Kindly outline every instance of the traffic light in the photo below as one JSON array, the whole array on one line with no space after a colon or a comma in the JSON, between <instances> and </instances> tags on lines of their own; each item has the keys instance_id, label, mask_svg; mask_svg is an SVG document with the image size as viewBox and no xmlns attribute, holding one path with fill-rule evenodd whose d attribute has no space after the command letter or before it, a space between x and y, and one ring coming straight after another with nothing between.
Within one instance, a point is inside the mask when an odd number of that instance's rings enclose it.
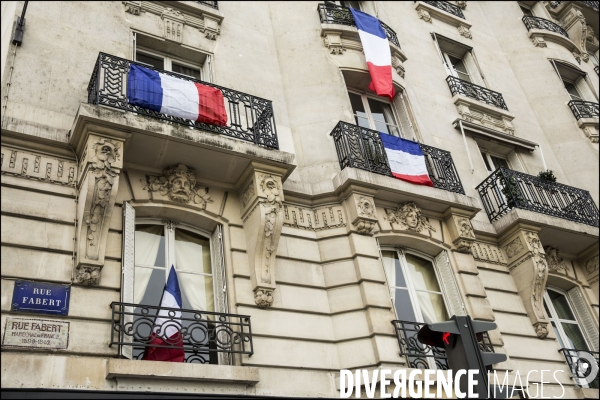
<instances>
[{"instance_id":1,"label":"traffic light","mask_svg":"<svg viewBox=\"0 0 600 400\"><path fill-rule=\"evenodd\" d=\"M417 337L420 342L427 345L445 349L449 366L455 375L458 370L478 370L479 374L477 379L478 383L475 391L480 399L488 398L488 377L487 372L493 364L506 361L506 355L502 354L481 351L478 343L482 338L484 332L492 330L497 327L496 323L471 320L470 316L455 316L448 321L425 325L419 331ZM468 393L468 386L467 375L461 375L459 389L464 393ZM504 396L500 397L496 391L496 398L505 398ZM490 387L490 396L495 392Z\"/></svg>"}]
</instances>

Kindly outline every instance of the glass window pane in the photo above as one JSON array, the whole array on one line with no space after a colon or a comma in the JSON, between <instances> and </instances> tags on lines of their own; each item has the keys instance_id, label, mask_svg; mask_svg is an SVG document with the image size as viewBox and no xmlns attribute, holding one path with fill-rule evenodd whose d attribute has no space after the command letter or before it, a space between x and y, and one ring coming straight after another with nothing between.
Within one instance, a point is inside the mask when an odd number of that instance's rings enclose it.
<instances>
[{"instance_id":1,"label":"glass window pane","mask_svg":"<svg viewBox=\"0 0 600 400\"><path fill-rule=\"evenodd\" d=\"M494 165L495 170L496 169L500 167L504 168L509 169L509 168L508 164L506 160L498 157L492 156L490 156Z\"/></svg>"},{"instance_id":2,"label":"glass window pane","mask_svg":"<svg viewBox=\"0 0 600 400\"><path fill-rule=\"evenodd\" d=\"M558 318L566 320L576 321L575 317L572 312L565 296L557 292L552 290L547 290L548 294L556 311Z\"/></svg>"},{"instance_id":3,"label":"glass window pane","mask_svg":"<svg viewBox=\"0 0 600 400\"><path fill-rule=\"evenodd\" d=\"M365 110L364 107L361 96L348 92L351 104L353 111L354 114L359 117L367 118L367 115Z\"/></svg>"},{"instance_id":4,"label":"glass window pane","mask_svg":"<svg viewBox=\"0 0 600 400\"><path fill-rule=\"evenodd\" d=\"M201 273L212 274L210 251L210 244L209 239L192 232L180 229L175 229L175 259L177 272L181 271Z\"/></svg>"},{"instance_id":5,"label":"glass window pane","mask_svg":"<svg viewBox=\"0 0 600 400\"><path fill-rule=\"evenodd\" d=\"M135 240L135 264L138 265L165 267L165 248L164 225L143 225L136 225Z\"/></svg>"},{"instance_id":6,"label":"glass window pane","mask_svg":"<svg viewBox=\"0 0 600 400\"><path fill-rule=\"evenodd\" d=\"M389 280L389 285L392 286L402 287L406 287L406 283L400 264L396 251L382 251L383 263L386 275Z\"/></svg>"},{"instance_id":7,"label":"glass window pane","mask_svg":"<svg viewBox=\"0 0 600 400\"><path fill-rule=\"evenodd\" d=\"M568 82L564 82L565 87L570 96L573 100L581 100L581 96L574 84Z\"/></svg>"},{"instance_id":8,"label":"glass window pane","mask_svg":"<svg viewBox=\"0 0 600 400\"><path fill-rule=\"evenodd\" d=\"M394 296L394 300L393 298L398 320L409 321L413 322L417 321L414 312L412 303L407 289L395 289L393 292Z\"/></svg>"},{"instance_id":9,"label":"glass window pane","mask_svg":"<svg viewBox=\"0 0 600 400\"><path fill-rule=\"evenodd\" d=\"M377 121L387 123L391 123L395 124L395 121L389 105L379 101L369 98L368 97L368 102L371 113L374 120Z\"/></svg>"},{"instance_id":10,"label":"glass window pane","mask_svg":"<svg viewBox=\"0 0 600 400\"><path fill-rule=\"evenodd\" d=\"M424 259L419 258L407 253L406 258L410 279L417 290L427 290L436 292L440 292L440 288L435 273L432 263Z\"/></svg>"},{"instance_id":11,"label":"glass window pane","mask_svg":"<svg viewBox=\"0 0 600 400\"><path fill-rule=\"evenodd\" d=\"M448 317L442 295L424 292L417 292L417 296L420 309L425 323L432 323L444 321L448 320Z\"/></svg>"},{"instance_id":12,"label":"glass window pane","mask_svg":"<svg viewBox=\"0 0 600 400\"><path fill-rule=\"evenodd\" d=\"M211 276L198 275L182 272L178 272L178 277L182 292L183 308L187 308L204 311L214 311L214 303L213 280Z\"/></svg>"},{"instance_id":13,"label":"glass window pane","mask_svg":"<svg viewBox=\"0 0 600 400\"><path fill-rule=\"evenodd\" d=\"M359 117L355 115L355 120L357 125L368 129L371 129L368 119L366 118Z\"/></svg>"},{"instance_id":14,"label":"glass window pane","mask_svg":"<svg viewBox=\"0 0 600 400\"><path fill-rule=\"evenodd\" d=\"M340 1L341 5L348 8L353 8L357 10L360 10L360 6L359 1Z\"/></svg>"},{"instance_id":15,"label":"glass window pane","mask_svg":"<svg viewBox=\"0 0 600 400\"><path fill-rule=\"evenodd\" d=\"M173 62L172 65L172 71L175 72L192 77L199 80L201 79L200 70L192 68L177 64L177 63Z\"/></svg>"},{"instance_id":16,"label":"glass window pane","mask_svg":"<svg viewBox=\"0 0 600 400\"><path fill-rule=\"evenodd\" d=\"M546 314L551 321L553 319L553 315L551 313L547 304L546 300L544 298L543 302L545 311L546 311Z\"/></svg>"},{"instance_id":17,"label":"glass window pane","mask_svg":"<svg viewBox=\"0 0 600 400\"><path fill-rule=\"evenodd\" d=\"M159 69L164 69L164 59L160 57L153 56L138 52L136 54L136 61L140 62L141 63L147 64Z\"/></svg>"},{"instance_id":18,"label":"glass window pane","mask_svg":"<svg viewBox=\"0 0 600 400\"><path fill-rule=\"evenodd\" d=\"M160 306L162 296L166 282L166 273L164 269L156 269L135 267L134 303L155 306Z\"/></svg>"},{"instance_id":19,"label":"glass window pane","mask_svg":"<svg viewBox=\"0 0 600 400\"><path fill-rule=\"evenodd\" d=\"M575 349L579 350L590 351L586 343L582 333L579 327L576 323L561 323L562 328L566 335L565 341L568 341L565 344L567 348Z\"/></svg>"},{"instance_id":20,"label":"glass window pane","mask_svg":"<svg viewBox=\"0 0 600 400\"><path fill-rule=\"evenodd\" d=\"M563 342L562 337L556 326L555 322L552 321L551 324L555 335L558 341L561 348L565 348L565 344Z\"/></svg>"},{"instance_id":21,"label":"glass window pane","mask_svg":"<svg viewBox=\"0 0 600 400\"><path fill-rule=\"evenodd\" d=\"M484 161L485 165L487 169L490 173L494 171L494 170L490 164L486 154L483 152L481 152L482 157Z\"/></svg>"}]
</instances>

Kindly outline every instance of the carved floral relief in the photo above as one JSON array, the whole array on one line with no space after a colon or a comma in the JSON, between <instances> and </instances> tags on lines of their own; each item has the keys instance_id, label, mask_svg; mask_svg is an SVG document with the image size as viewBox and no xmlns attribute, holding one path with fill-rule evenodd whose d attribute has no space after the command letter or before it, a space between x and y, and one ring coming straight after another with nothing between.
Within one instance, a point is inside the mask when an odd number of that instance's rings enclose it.
<instances>
[{"instance_id":1,"label":"carved floral relief","mask_svg":"<svg viewBox=\"0 0 600 400\"><path fill-rule=\"evenodd\" d=\"M421 210L414 202L400 203L395 211L386 210L387 216L385 217L391 224L394 223L398 225L403 229L419 232L426 230L435 232L435 228L433 228L427 219L422 215Z\"/></svg>"},{"instance_id":2,"label":"carved floral relief","mask_svg":"<svg viewBox=\"0 0 600 400\"><path fill-rule=\"evenodd\" d=\"M166 196L172 201L185 204L193 203L198 205L198 207L204 210L208 204L213 202L206 187L197 185L196 177L193 170L182 164L180 164L168 168L163 171L163 175L159 177L148 177L147 182L142 181L143 189L152 192L159 192L162 196Z\"/></svg>"},{"instance_id":3,"label":"carved floral relief","mask_svg":"<svg viewBox=\"0 0 600 400\"><path fill-rule=\"evenodd\" d=\"M546 258L548 266L550 272L555 272L567 274L567 263L559 255L559 250L549 246L545 247Z\"/></svg>"}]
</instances>

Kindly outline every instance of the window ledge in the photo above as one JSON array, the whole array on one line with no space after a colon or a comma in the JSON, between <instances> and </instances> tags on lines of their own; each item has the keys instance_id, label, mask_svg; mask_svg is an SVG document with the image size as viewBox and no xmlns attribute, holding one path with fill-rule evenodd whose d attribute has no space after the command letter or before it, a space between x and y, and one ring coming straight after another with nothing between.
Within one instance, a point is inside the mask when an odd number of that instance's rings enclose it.
<instances>
[{"instance_id":1,"label":"window ledge","mask_svg":"<svg viewBox=\"0 0 600 400\"><path fill-rule=\"evenodd\" d=\"M547 47L546 42L552 42L560 45L564 47L571 52L575 52L577 54L581 53L580 52L575 43L570 39L558 33L553 32L548 30L540 29L532 29L528 32L528 36L536 47Z\"/></svg>"},{"instance_id":2,"label":"window ledge","mask_svg":"<svg viewBox=\"0 0 600 400\"><path fill-rule=\"evenodd\" d=\"M457 28L460 35L470 39L472 38L470 30L473 24L466 20L455 16L436 7L430 5L421 1L416 1L414 7L418 14L419 18L431 24L432 16L437 19Z\"/></svg>"},{"instance_id":3,"label":"window ledge","mask_svg":"<svg viewBox=\"0 0 600 400\"><path fill-rule=\"evenodd\" d=\"M475 99L463 95L457 94L453 96L452 101L456 107L461 119L462 119L485 128L493 129L507 135L514 136L514 128L511 122L514 118L514 114L500 108L489 105Z\"/></svg>"},{"instance_id":4,"label":"window ledge","mask_svg":"<svg viewBox=\"0 0 600 400\"><path fill-rule=\"evenodd\" d=\"M495 126L490 127L477 123L478 121L474 123L460 118L458 118L452 122L455 129L460 129L459 121L462 121L462 125L465 130L471 133L481 137L486 140L493 139L500 142L508 148L518 147L527 151L534 151L538 144L534 142L512 135L510 135L499 130Z\"/></svg>"},{"instance_id":5,"label":"window ledge","mask_svg":"<svg viewBox=\"0 0 600 400\"><path fill-rule=\"evenodd\" d=\"M212 365L151 361L147 361L123 359L109 359L106 368L106 379L123 378L153 380L169 380L203 382L215 382L222 383L243 384L253 386L259 382L259 369L255 367Z\"/></svg>"}]
</instances>

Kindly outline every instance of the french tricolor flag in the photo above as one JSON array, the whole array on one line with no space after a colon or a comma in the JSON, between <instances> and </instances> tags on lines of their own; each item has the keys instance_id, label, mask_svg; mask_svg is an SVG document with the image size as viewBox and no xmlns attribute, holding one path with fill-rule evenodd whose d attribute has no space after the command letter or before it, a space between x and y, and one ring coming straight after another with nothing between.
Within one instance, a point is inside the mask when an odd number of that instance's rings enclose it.
<instances>
[{"instance_id":1,"label":"french tricolor flag","mask_svg":"<svg viewBox=\"0 0 600 400\"><path fill-rule=\"evenodd\" d=\"M181 317L181 311L166 310L165 308L171 308L182 309L182 296L175 269L172 265L163 293L160 306L161 308L155 320L153 332L150 338L150 342L143 356L143 360L179 362L184 362L185 356L183 344L182 335L180 331L182 326ZM151 347L152 345L161 346L171 346L169 347Z\"/></svg>"},{"instance_id":2,"label":"french tricolor flag","mask_svg":"<svg viewBox=\"0 0 600 400\"><path fill-rule=\"evenodd\" d=\"M227 126L227 116L225 108L223 94L219 89L209 86L164 74L135 64L130 64L127 83L127 89L128 103L164 114L204 123L223 126Z\"/></svg>"},{"instance_id":3,"label":"french tricolor flag","mask_svg":"<svg viewBox=\"0 0 600 400\"><path fill-rule=\"evenodd\" d=\"M393 100L395 93L392 81L392 74L391 53L387 37L380 21L376 18L370 15L354 9L350 8L356 24L365 56L372 81L369 86L369 89L375 92L379 96L383 96Z\"/></svg>"},{"instance_id":4,"label":"french tricolor flag","mask_svg":"<svg viewBox=\"0 0 600 400\"><path fill-rule=\"evenodd\" d=\"M392 175L398 179L417 184L429 186L433 186L433 183L429 177L423 153L418 143L383 133L379 132L389 163Z\"/></svg>"}]
</instances>

